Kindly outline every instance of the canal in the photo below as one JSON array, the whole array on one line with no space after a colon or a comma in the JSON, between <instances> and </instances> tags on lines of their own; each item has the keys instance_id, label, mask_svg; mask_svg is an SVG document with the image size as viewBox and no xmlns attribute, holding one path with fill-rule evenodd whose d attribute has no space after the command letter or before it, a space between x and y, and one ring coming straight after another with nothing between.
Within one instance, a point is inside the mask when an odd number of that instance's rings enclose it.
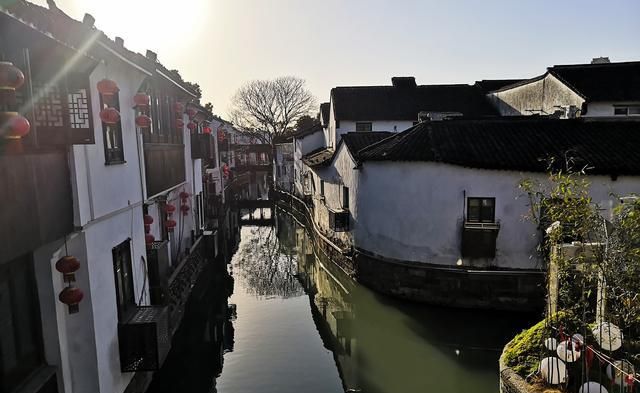
<instances>
[{"instance_id":1,"label":"canal","mask_svg":"<svg viewBox=\"0 0 640 393\"><path fill-rule=\"evenodd\" d=\"M494 393L498 391L498 358L504 344L515 334L531 323L537 316L511 313L450 309L398 301L375 293L355 283L339 268L315 249L309 233L285 212L277 209L274 227L242 227L240 234L240 243L226 270L206 272L194 290L181 327L174 338L172 349L162 369L156 373L148 392L239 393L257 392L276 393L324 393L354 391L373 393L423 392Z\"/></svg>"}]
</instances>

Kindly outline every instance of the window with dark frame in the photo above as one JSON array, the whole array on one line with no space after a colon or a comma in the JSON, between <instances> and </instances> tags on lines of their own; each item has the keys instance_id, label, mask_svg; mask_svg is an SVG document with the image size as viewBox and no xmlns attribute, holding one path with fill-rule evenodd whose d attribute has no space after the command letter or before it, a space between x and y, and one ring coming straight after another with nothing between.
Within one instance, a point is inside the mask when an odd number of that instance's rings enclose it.
<instances>
[{"instance_id":1,"label":"window with dark frame","mask_svg":"<svg viewBox=\"0 0 640 393\"><path fill-rule=\"evenodd\" d=\"M343 209L349 209L349 188L345 186L343 186L343 199L342 206L343 204Z\"/></svg>"},{"instance_id":2,"label":"window with dark frame","mask_svg":"<svg viewBox=\"0 0 640 393\"><path fill-rule=\"evenodd\" d=\"M633 115L640 115L640 106L639 106L633 105L635 106L615 106L614 109L614 115L620 115L624 116Z\"/></svg>"},{"instance_id":3,"label":"window with dark frame","mask_svg":"<svg viewBox=\"0 0 640 393\"><path fill-rule=\"evenodd\" d=\"M26 255L5 263L0 263L0 388L0 392L12 392L34 371L44 363L39 306L36 291L36 286L31 256Z\"/></svg>"},{"instance_id":4,"label":"window with dark frame","mask_svg":"<svg viewBox=\"0 0 640 393\"><path fill-rule=\"evenodd\" d=\"M363 132L372 131L372 123L370 122L356 122L356 132Z\"/></svg>"},{"instance_id":5,"label":"window with dark frame","mask_svg":"<svg viewBox=\"0 0 640 393\"><path fill-rule=\"evenodd\" d=\"M112 249L112 255L113 259L116 289L116 295L118 316L119 322L125 322L127 318L134 310L136 305L133 283L133 279L131 255L130 239L128 239Z\"/></svg>"},{"instance_id":6,"label":"window with dark frame","mask_svg":"<svg viewBox=\"0 0 640 393\"><path fill-rule=\"evenodd\" d=\"M120 164L125 163L123 145L121 119L115 124L107 124L102 121L104 150L105 154L105 164L107 165ZM110 107L114 108L120 112L119 97L117 92L110 100L109 104L104 102L102 96L100 98L100 108L103 109Z\"/></svg>"},{"instance_id":7,"label":"window with dark frame","mask_svg":"<svg viewBox=\"0 0 640 393\"><path fill-rule=\"evenodd\" d=\"M324 180L320 180L320 195L322 196L326 195L324 193Z\"/></svg>"},{"instance_id":8,"label":"window with dark frame","mask_svg":"<svg viewBox=\"0 0 640 393\"><path fill-rule=\"evenodd\" d=\"M495 223L495 198L487 198L469 197L467 200L467 217L466 221L474 223Z\"/></svg>"}]
</instances>

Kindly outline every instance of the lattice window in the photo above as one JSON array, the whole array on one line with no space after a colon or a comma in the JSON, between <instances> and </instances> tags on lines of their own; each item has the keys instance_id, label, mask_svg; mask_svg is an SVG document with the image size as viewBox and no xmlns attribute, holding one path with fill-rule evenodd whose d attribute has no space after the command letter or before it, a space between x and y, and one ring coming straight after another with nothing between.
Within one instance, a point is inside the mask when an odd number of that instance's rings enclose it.
<instances>
[{"instance_id":1,"label":"lattice window","mask_svg":"<svg viewBox=\"0 0 640 393\"><path fill-rule=\"evenodd\" d=\"M68 103L69 117L71 128L90 128L90 110L88 102L87 93L87 89L79 89L76 91L68 94Z\"/></svg>"},{"instance_id":2,"label":"lattice window","mask_svg":"<svg viewBox=\"0 0 640 393\"><path fill-rule=\"evenodd\" d=\"M64 123L63 100L58 86L54 85L46 85L35 88L34 112L35 116L34 122L36 126L43 127L63 127Z\"/></svg>"}]
</instances>

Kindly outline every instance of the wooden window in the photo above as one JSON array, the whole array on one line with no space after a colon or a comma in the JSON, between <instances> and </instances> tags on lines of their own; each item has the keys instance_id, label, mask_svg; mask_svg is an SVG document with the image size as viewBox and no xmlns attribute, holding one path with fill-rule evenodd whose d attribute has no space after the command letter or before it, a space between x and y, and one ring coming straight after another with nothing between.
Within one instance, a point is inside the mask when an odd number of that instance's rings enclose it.
<instances>
[{"instance_id":1,"label":"wooden window","mask_svg":"<svg viewBox=\"0 0 640 393\"><path fill-rule=\"evenodd\" d=\"M325 191L324 187L325 185L324 180L320 180L320 195L323 196L325 195Z\"/></svg>"},{"instance_id":2,"label":"wooden window","mask_svg":"<svg viewBox=\"0 0 640 393\"><path fill-rule=\"evenodd\" d=\"M467 200L467 222L486 223L495 223L495 198L486 198L468 197Z\"/></svg>"},{"instance_id":3,"label":"wooden window","mask_svg":"<svg viewBox=\"0 0 640 393\"><path fill-rule=\"evenodd\" d=\"M24 256L5 263L0 264L0 392L12 392L19 385L35 370L43 363L43 358L39 314L39 308L36 293L36 285L32 268L32 262L30 256Z\"/></svg>"},{"instance_id":4,"label":"wooden window","mask_svg":"<svg viewBox=\"0 0 640 393\"><path fill-rule=\"evenodd\" d=\"M614 114L617 115L627 115L628 113L628 108L626 107L614 107Z\"/></svg>"},{"instance_id":5,"label":"wooden window","mask_svg":"<svg viewBox=\"0 0 640 393\"><path fill-rule=\"evenodd\" d=\"M342 206L343 204L343 209L349 209L349 188L345 186L343 186L343 201Z\"/></svg>"},{"instance_id":6,"label":"wooden window","mask_svg":"<svg viewBox=\"0 0 640 393\"><path fill-rule=\"evenodd\" d=\"M357 132L361 132L372 131L372 123L370 122L356 122L356 130Z\"/></svg>"},{"instance_id":7,"label":"wooden window","mask_svg":"<svg viewBox=\"0 0 640 393\"><path fill-rule=\"evenodd\" d=\"M614 109L614 115L620 115L624 116L633 115L640 115L640 106L636 105L632 106L615 106Z\"/></svg>"},{"instance_id":8,"label":"wooden window","mask_svg":"<svg viewBox=\"0 0 640 393\"><path fill-rule=\"evenodd\" d=\"M119 322L125 322L127 318L135 309L135 299L131 257L130 238L112 249L112 255L113 259L116 289L116 295Z\"/></svg>"},{"instance_id":9,"label":"wooden window","mask_svg":"<svg viewBox=\"0 0 640 393\"><path fill-rule=\"evenodd\" d=\"M102 122L104 151L105 155L105 165L112 165L125 163L124 156L121 121L119 120L116 124L110 125L103 123ZM108 107L112 107L116 109L120 112L119 97L117 92L108 104L103 101L102 97L100 97L100 108L103 109Z\"/></svg>"}]
</instances>

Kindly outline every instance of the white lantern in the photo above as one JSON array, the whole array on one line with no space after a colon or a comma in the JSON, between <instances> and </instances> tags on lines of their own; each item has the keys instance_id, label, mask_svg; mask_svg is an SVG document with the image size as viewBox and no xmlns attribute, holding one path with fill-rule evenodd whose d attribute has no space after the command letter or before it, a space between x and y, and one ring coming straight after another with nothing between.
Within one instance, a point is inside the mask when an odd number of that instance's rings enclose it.
<instances>
[{"instance_id":1,"label":"white lantern","mask_svg":"<svg viewBox=\"0 0 640 393\"><path fill-rule=\"evenodd\" d=\"M584 338L582 334L577 333L573 335L572 334L571 340L581 345L584 343Z\"/></svg>"},{"instance_id":2,"label":"white lantern","mask_svg":"<svg viewBox=\"0 0 640 393\"><path fill-rule=\"evenodd\" d=\"M608 393L607 389L603 386L600 384L596 382L588 382L583 384L580 388L578 393Z\"/></svg>"},{"instance_id":3,"label":"white lantern","mask_svg":"<svg viewBox=\"0 0 640 393\"><path fill-rule=\"evenodd\" d=\"M545 345L548 350L554 351L557 349L558 343L556 339L554 338L547 338L545 341Z\"/></svg>"},{"instance_id":4,"label":"white lantern","mask_svg":"<svg viewBox=\"0 0 640 393\"><path fill-rule=\"evenodd\" d=\"M592 331L597 343L599 344L602 349L609 351L614 351L620 349L622 345L623 335L619 327L611 323L607 322L603 322L595 327Z\"/></svg>"},{"instance_id":5,"label":"white lantern","mask_svg":"<svg viewBox=\"0 0 640 393\"><path fill-rule=\"evenodd\" d=\"M568 375L565 363L561 360L555 357L548 357L541 360L539 368L542 376L547 383L556 385L557 384L564 383L567 379Z\"/></svg>"},{"instance_id":6,"label":"white lantern","mask_svg":"<svg viewBox=\"0 0 640 393\"><path fill-rule=\"evenodd\" d=\"M627 375L635 375L635 369L632 363L626 360L618 360L613 362L613 367L610 363L607 367L606 372L608 377L617 385L624 385L626 382Z\"/></svg>"},{"instance_id":7,"label":"white lantern","mask_svg":"<svg viewBox=\"0 0 640 393\"><path fill-rule=\"evenodd\" d=\"M562 341L558 346L556 351L559 358L564 361L569 362L573 362L579 359L581 354L580 350L578 348L578 344L573 341L567 341Z\"/></svg>"}]
</instances>

